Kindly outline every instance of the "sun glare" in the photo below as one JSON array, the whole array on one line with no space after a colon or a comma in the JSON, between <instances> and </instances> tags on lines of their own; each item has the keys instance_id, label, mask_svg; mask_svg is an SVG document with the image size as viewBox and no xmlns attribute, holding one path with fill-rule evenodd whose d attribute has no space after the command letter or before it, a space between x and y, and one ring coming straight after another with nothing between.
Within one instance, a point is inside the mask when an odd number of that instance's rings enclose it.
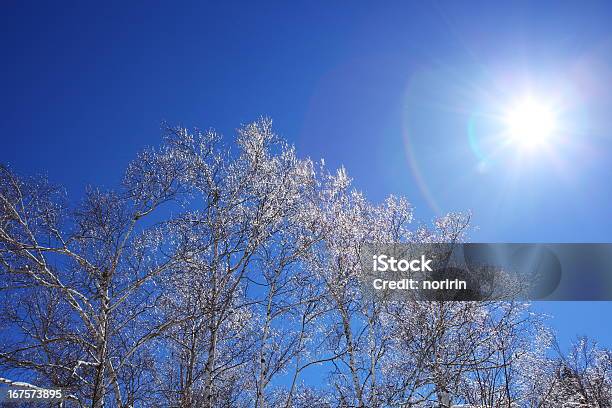
<instances>
[{"instance_id":1,"label":"sun glare","mask_svg":"<svg viewBox=\"0 0 612 408\"><path fill-rule=\"evenodd\" d=\"M506 114L504 120L508 137L510 142L522 149L532 150L533 148L540 147L546 143L553 136L556 129L556 116L554 111L548 106L533 98L525 98L512 106Z\"/></svg>"}]
</instances>

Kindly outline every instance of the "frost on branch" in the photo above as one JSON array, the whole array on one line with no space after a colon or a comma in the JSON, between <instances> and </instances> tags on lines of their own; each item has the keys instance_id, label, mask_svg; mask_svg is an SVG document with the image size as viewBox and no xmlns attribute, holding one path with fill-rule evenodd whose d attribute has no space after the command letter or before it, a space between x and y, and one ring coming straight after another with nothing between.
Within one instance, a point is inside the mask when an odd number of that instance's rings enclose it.
<instances>
[{"instance_id":1,"label":"frost on branch","mask_svg":"<svg viewBox=\"0 0 612 408\"><path fill-rule=\"evenodd\" d=\"M610 351L581 346L568 355L550 358L552 335L527 304L506 302L421 302L373 301L362 293L360 253L367 243L460 242L466 239L470 214L449 214L428 224L415 222L413 209L405 197L391 196L375 204L354 188L346 169L329 170L324 163L298 157L295 148L274 133L271 120L263 119L240 128L235 139L228 141L215 132L165 126L162 145L142 151L127 168L122 184L115 191L90 187L78 202L69 202L61 189L38 177L21 177L4 165L0 169L0 376L41 387L67 389L73 397L66 405L129 407L397 407L430 408L443 406L508 407L610 406Z\"/></svg>"}]
</instances>

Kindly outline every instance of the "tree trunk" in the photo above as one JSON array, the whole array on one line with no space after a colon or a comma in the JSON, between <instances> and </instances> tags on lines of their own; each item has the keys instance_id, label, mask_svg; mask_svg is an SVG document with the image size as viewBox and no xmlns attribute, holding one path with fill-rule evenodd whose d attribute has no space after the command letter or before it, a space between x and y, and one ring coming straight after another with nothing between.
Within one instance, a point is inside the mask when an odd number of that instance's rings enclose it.
<instances>
[{"instance_id":1,"label":"tree trunk","mask_svg":"<svg viewBox=\"0 0 612 408\"><path fill-rule=\"evenodd\" d=\"M101 326L100 339L98 343L98 364L95 376L92 400L92 408L100 408L104 407L104 397L106 393L106 386L105 382L106 370L106 365L108 350L108 322L109 304L108 293L106 289L104 289L100 314L100 324Z\"/></svg>"}]
</instances>

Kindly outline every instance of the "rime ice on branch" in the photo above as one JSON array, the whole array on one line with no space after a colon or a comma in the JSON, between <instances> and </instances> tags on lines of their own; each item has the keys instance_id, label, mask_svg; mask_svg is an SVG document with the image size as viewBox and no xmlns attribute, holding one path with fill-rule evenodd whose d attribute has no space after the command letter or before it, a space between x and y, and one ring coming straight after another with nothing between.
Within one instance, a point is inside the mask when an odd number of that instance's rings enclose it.
<instances>
[{"instance_id":1,"label":"rime ice on branch","mask_svg":"<svg viewBox=\"0 0 612 408\"><path fill-rule=\"evenodd\" d=\"M290 407L429 407L445 405L552 407L568 395L584 406L610 406L610 353L596 349L585 361L551 360L545 356L551 336L525 304L493 302L372 302L360 292L360 252L366 243L462 241L470 216L454 213L436 220L431 227L413 224L413 210L405 198L392 196L375 205L353 187L345 169L329 172L323 164L299 158L292 147L274 133L270 120L264 119L240 128L236 138L227 145L215 131L200 132L168 127L161 147L142 151L128 167L122 185L111 191L90 187L79 202L70 202L62 189L39 177L21 177L2 165L0 174L0 377L43 387L69 389L73 406Z\"/></svg>"}]
</instances>

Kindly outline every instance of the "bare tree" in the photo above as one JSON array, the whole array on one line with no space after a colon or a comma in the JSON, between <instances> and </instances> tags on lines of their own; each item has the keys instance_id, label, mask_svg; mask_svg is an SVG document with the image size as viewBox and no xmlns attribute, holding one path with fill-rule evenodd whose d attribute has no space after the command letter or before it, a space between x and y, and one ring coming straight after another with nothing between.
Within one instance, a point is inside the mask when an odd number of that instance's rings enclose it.
<instances>
[{"instance_id":1,"label":"bare tree","mask_svg":"<svg viewBox=\"0 0 612 408\"><path fill-rule=\"evenodd\" d=\"M535 399L538 407L560 407L607 408L612 407L612 351L599 348L596 342L586 337L580 337L566 354L560 348L556 343L557 358L549 359L547 375L542 375L539 379L545 392L539 393Z\"/></svg>"},{"instance_id":2,"label":"bare tree","mask_svg":"<svg viewBox=\"0 0 612 408\"><path fill-rule=\"evenodd\" d=\"M180 169L167 162L154 169L148 168L146 157L133 162L127 174L125 186L120 192L104 192L91 188L82 203L75 207L68 206L60 189L55 188L42 179L21 179L5 167L0 168L0 263L3 280L3 326L12 333L4 338L0 358L2 366L14 371L25 371L41 384L72 388L81 403L102 406L110 391L115 405L120 406L136 399L137 388L127 386L124 376L146 377L146 368L133 364L136 359L145 358L145 345L165 330L168 323L157 319L154 312L160 295L154 284L154 279L171 270L175 262L173 254L164 251L165 223L144 223L161 205L174 199L180 192Z\"/></svg>"},{"instance_id":3,"label":"bare tree","mask_svg":"<svg viewBox=\"0 0 612 408\"><path fill-rule=\"evenodd\" d=\"M323 165L298 157L292 147L274 133L270 119L263 119L240 128L234 141L226 144L218 133L167 127L161 147L144 150L128 167L121 187L107 192L91 187L76 205L58 188L39 177L20 177L5 166L0 166L0 382L31 387L61 387L70 391L65 405L131 407L282 407L289 408L374 407L557 407L561 406L610 407L610 352L583 341L568 355L554 359L549 357L550 333L524 302L403 300L384 296L374 297L364 290L362 257L367 245L397 243L455 243L464 241L470 215L452 214L437 219L431 227L413 224L413 210L405 198L392 196L375 205L354 187L344 168L332 173Z\"/></svg>"},{"instance_id":4,"label":"bare tree","mask_svg":"<svg viewBox=\"0 0 612 408\"><path fill-rule=\"evenodd\" d=\"M270 120L263 120L240 129L237 141L238 151L234 152L216 144L218 137L213 133L192 135L181 129L172 130L169 146L187 170L185 182L193 193L196 209L187 212L174 223L178 233L183 262L179 270L168 278L168 290L164 297L164 312L170 320L182 320L166 334L167 346L180 363L174 369L170 368L181 405L221 406L220 393L227 391L226 382L236 374L244 384L237 399L253 400L258 408L266 405L266 389L272 378L283 371L304 346L305 329L295 333L293 326L281 324L288 318L296 319L296 308L307 307L298 318L307 319L318 309L313 306L316 295L299 265L304 251L318 239L316 232L308 227L307 199L315 189L312 167L310 160L298 160L293 149L273 134ZM239 403L231 399L233 407Z\"/></svg>"}]
</instances>

